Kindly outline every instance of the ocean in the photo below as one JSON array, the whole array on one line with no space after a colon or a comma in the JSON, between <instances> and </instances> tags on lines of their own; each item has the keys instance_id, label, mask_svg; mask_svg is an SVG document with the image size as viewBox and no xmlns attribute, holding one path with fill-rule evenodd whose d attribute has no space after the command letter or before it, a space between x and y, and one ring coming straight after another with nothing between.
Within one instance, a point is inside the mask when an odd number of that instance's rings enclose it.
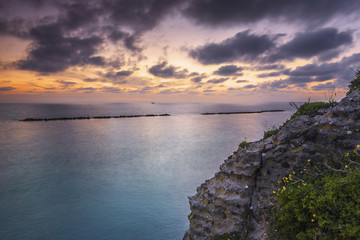
<instances>
[{"instance_id":1,"label":"ocean","mask_svg":"<svg viewBox=\"0 0 360 240\"><path fill-rule=\"evenodd\" d=\"M243 141L253 141L261 139L265 130L281 125L295 110L286 103L275 103L251 106L235 104L97 103L91 104L0 104L0 236L2 240L25 239L29 240L42 239L62 240L77 239L132 240L136 239L149 240L181 239L188 226L187 216L190 211L187 197L194 194L198 186L217 172L221 163L237 149L239 143ZM27 118L46 118L151 114L166 114L172 116L78 120L40 121L30 122L18 121ZM214 115L200 115L205 112L228 112L270 110L283 108L284 112L270 112L254 114Z\"/></svg>"}]
</instances>

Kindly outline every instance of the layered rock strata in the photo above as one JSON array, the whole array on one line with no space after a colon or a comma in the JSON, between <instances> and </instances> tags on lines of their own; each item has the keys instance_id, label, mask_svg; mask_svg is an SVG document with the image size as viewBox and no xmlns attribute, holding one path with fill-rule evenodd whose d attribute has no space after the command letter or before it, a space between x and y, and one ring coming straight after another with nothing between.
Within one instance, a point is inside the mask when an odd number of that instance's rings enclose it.
<instances>
[{"instance_id":1,"label":"layered rock strata","mask_svg":"<svg viewBox=\"0 0 360 240\"><path fill-rule=\"evenodd\" d=\"M267 139L255 142L246 148L240 148L220 166L220 171L216 173L214 177L205 181L197 190L196 194L189 198L191 212L188 217L191 226L183 238L187 240L210 239L214 236L237 231L244 232L251 238L260 239L265 239L264 232L268 231L266 222L270 220L268 216L269 209L273 206L273 193L278 187L278 181L293 171L305 167L309 158L314 162L321 162L352 150L360 143L360 90L356 90L334 106L320 110L311 116L305 115L299 116L282 127L279 133Z\"/></svg>"}]
</instances>

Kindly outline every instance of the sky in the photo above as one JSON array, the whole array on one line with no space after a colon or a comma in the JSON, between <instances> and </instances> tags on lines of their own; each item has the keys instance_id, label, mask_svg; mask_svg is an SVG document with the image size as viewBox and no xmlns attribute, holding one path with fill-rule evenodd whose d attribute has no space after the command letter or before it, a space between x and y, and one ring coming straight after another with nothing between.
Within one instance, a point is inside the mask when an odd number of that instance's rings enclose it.
<instances>
[{"instance_id":1,"label":"sky","mask_svg":"<svg viewBox=\"0 0 360 240\"><path fill-rule=\"evenodd\" d=\"M0 102L41 102L46 103L121 102L215 102L248 104L253 103L287 101L325 100L334 97L341 99L360 64L360 7L359 0L175 0L0 0Z\"/></svg>"}]
</instances>

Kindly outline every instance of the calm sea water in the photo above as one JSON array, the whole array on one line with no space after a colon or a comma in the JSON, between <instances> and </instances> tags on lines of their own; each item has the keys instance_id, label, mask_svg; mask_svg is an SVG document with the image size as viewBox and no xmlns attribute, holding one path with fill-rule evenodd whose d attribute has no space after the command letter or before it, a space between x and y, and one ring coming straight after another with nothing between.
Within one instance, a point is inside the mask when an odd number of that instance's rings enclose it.
<instances>
[{"instance_id":1,"label":"calm sea water","mask_svg":"<svg viewBox=\"0 0 360 240\"><path fill-rule=\"evenodd\" d=\"M222 162L237 149L237 145L243 140L252 141L260 139L265 131L275 125L280 126L294 111L287 103L247 106L220 104L161 104L139 103L116 103L112 104L0 104L0 239L62 239L84 239L158 240L181 239L188 226L187 216L190 212L187 196L195 194L196 189L204 180L213 176ZM170 117L137 118L125 119L101 119L41 122L23 122L17 121L28 117L41 118L137 114L160 114L169 113ZM219 115L203 116L198 113L205 112L267 110L270 109L285 109L285 112L237 115Z\"/></svg>"}]
</instances>

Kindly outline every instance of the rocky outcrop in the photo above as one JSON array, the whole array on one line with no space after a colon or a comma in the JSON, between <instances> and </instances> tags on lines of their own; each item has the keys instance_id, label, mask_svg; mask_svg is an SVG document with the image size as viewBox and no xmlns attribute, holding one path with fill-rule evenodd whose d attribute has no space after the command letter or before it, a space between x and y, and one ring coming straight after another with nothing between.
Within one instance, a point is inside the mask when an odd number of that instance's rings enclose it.
<instances>
[{"instance_id":1,"label":"rocky outcrop","mask_svg":"<svg viewBox=\"0 0 360 240\"><path fill-rule=\"evenodd\" d=\"M246 148L240 148L220 166L220 171L216 173L214 177L205 181L197 190L196 194L189 198L191 212L188 217L190 222L190 227L183 239L209 239L213 236L236 231L245 231L250 238L263 239L268 226L267 221L269 209L273 206L273 191L278 188L278 181L293 171L304 167L310 158L314 163L337 156L342 153L354 149L356 145L360 143L360 90L357 90L343 99L336 105L319 111L311 116L305 115L298 116L280 129L279 133L267 139L255 142Z\"/></svg>"}]
</instances>

